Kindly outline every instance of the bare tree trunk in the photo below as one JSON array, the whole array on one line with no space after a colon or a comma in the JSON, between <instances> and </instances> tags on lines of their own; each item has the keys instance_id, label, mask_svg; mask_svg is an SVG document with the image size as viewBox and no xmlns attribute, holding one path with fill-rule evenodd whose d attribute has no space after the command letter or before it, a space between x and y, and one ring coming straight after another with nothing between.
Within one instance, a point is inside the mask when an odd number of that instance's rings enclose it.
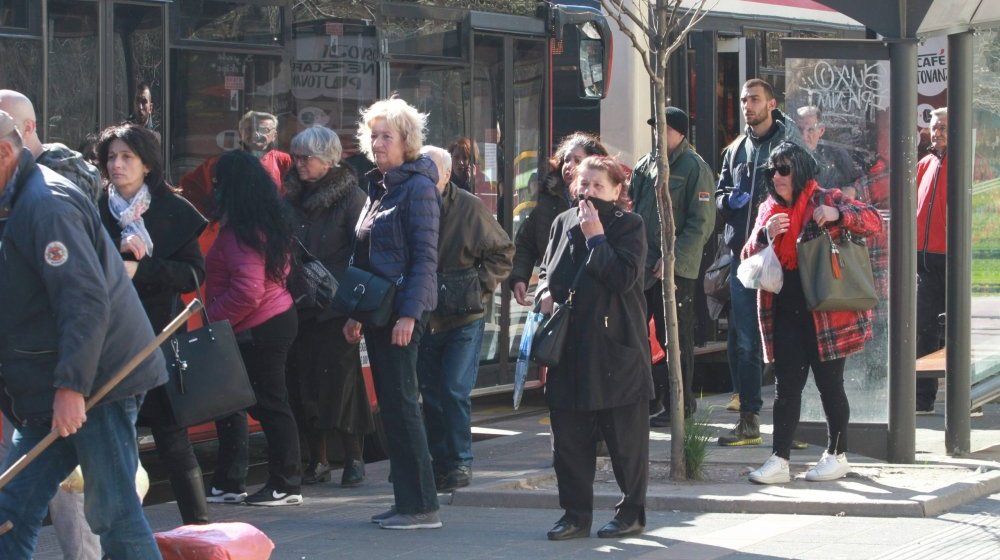
<instances>
[{"instance_id":1,"label":"bare tree trunk","mask_svg":"<svg viewBox=\"0 0 1000 560\"><path fill-rule=\"evenodd\" d=\"M675 228L671 199L668 186L670 174L668 147L666 143L666 88L664 79L653 88L654 103L656 114L656 137L654 150L656 154L657 172L656 198L660 224L661 247L663 263L662 270L662 289L667 342L671 428L671 478L675 480L687 479L684 445L685 430L684 421L684 400L676 300L675 271Z\"/></svg>"}]
</instances>

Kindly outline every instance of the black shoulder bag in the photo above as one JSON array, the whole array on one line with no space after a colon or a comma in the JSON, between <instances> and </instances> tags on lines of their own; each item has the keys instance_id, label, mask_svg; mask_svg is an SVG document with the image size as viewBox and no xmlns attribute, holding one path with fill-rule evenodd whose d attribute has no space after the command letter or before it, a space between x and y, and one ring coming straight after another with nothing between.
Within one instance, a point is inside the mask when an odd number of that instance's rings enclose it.
<instances>
[{"instance_id":1,"label":"black shoulder bag","mask_svg":"<svg viewBox=\"0 0 1000 560\"><path fill-rule=\"evenodd\" d=\"M171 410L178 426L187 427L210 421L254 405L256 401L233 330L228 320L210 323L204 306L202 312L204 326L191 332L177 333L166 341L162 347L167 359L169 374L169 379L164 388L167 394ZM204 303L204 297L193 268L198 298Z\"/></svg>"},{"instance_id":2,"label":"black shoulder bag","mask_svg":"<svg viewBox=\"0 0 1000 560\"><path fill-rule=\"evenodd\" d=\"M287 282L287 287L294 300L297 309L317 308L324 311L333 303L339 284L333 274L323 265L321 261L309 252L304 245L297 237L293 237L301 252L298 256L293 253L293 262Z\"/></svg>"},{"instance_id":3,"label":"black shoulder bag","mask_svg":"<svg viewBox=\"0 0 1000 560\"><path fill-rule=\"evenodd\" d=\"M334 309L366 326L381 327L389 323L392 316L396 289L396 284L390 280L375 274L353 266L357 240L356 231L352 243L351 257L348 267L338 275L339 286L333 301Z\"/></svg>"},{"instance_id":4,"label":"black shoulder bag","mask_svg":"<svg viewBox=\"0 0 1000 560\"><path fill-rule=\"evenodd\" d=\"M573 308L573 298L580 279L586 266L588 255L581 265L568 291L568 297L566 302L557 306L553 313L538 327L532 340L531 355L531 360L539 364L550 367L554 367L558 365L562 357L569 334L569 321Z\"/></svg>"}]
</instances>

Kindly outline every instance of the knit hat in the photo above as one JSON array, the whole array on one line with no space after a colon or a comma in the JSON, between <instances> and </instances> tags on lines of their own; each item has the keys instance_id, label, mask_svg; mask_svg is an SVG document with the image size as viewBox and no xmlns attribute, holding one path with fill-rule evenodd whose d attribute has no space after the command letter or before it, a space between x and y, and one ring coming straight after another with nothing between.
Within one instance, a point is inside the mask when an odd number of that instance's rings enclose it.
<instances>
[{"instance_id":1,"label":"knit hat","mask_svg":"<svg viewBox=\"0 0 1000 560\"><path fill-rule=\"evenodd\" d=\"M676 107L668 106L666 109L666 117L667 125L684 136L688 135L689 118L687 114L682 110ZM651 126L655 125L655 118L651 118L647 120L647 124Z\"/></svg>"}]
</instances>

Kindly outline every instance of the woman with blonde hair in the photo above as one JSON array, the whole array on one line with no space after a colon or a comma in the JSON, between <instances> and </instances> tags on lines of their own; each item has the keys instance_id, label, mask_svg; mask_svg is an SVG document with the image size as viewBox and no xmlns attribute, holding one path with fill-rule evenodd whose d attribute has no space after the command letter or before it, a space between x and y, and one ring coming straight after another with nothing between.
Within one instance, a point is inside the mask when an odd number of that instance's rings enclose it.
<instances>
[{"instance_id":1,"label":"woman with blonde hair","mask_svg":"<svg viewBox=\"0 0 1000 560\"><path fill-rule=\"evenodd\" d=\"M360 149L377 165L366 203L354 231L353 266L394 282L396 286L392 317L386 325L363 324L352 318L347 321L342 332L350 343L360 343L363 329L386 432L396 506L384 513L374 516L371 521L386 529L428 529L442 527L430 455L418 400L416 362L419 345L431 312L437 305L437 259L441 199L436 187L438 173L434 161L420 155L427 116L400 99L394 97L374 103L361 113L358 136Z\"/></svg>"}]
</instances>

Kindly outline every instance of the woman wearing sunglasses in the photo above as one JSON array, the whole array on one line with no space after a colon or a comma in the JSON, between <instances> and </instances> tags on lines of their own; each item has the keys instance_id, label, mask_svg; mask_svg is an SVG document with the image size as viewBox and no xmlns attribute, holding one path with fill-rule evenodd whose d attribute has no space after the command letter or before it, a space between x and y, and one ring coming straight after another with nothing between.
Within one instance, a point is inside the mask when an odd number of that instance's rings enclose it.
<instances>
[{"instance_id":1,"label":"woman wearing sunglasses","mask_svg":"<svg viewBox=\"0 0 1000 560\"><path fill-rule=\"evenodd\" d=\"M881 231L881 217L873 207L847 198L837 189L824 190L815 181L819 165L802 146L785 141L771 153L765 173L768 196L760 206L755 226L742 251L741 259L745 259L764 249L771 239L784 273L783 286L778 294L758 290L758 315L761 327L765 362L774 362L775 382L773 455L748 477L753 482L763 484L790 482L789 461L792 439L799 421L802 392L811 367L821 397L828 428L828 445L819 461L804 475L807 481L827 481L842 478L851 471L845 453L847 446L846 432L850 411L843 380L846 356L863 350L865 342L871 338L870 311L808 311L798 268L797 240L809 240L821 235L824 227L838 240L844 229L857 237L869 237Z\"/></svg>"}]
</instances>

